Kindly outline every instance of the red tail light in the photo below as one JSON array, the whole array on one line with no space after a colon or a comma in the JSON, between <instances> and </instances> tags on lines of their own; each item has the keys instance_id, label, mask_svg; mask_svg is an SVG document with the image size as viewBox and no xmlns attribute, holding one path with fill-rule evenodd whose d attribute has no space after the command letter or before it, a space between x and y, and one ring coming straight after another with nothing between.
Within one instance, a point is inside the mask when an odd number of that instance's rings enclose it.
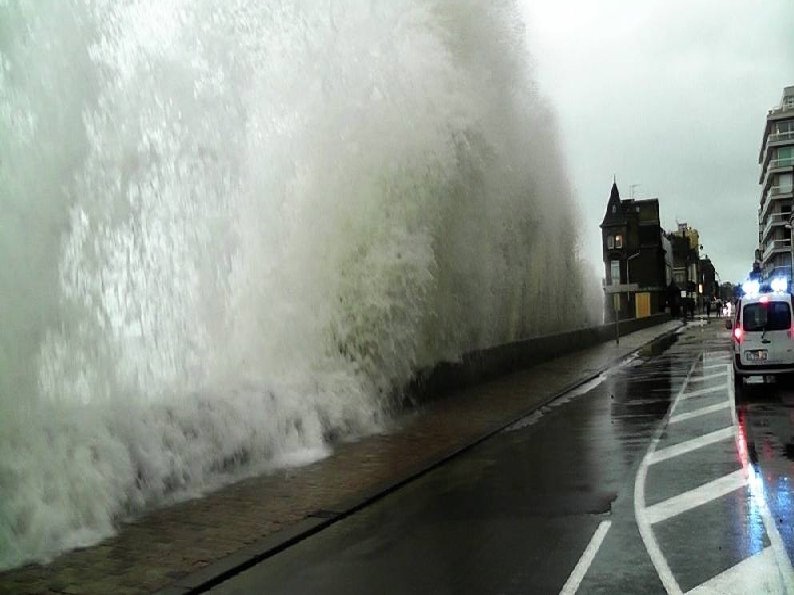
<instances>
[{"instance_id":1,"label":"red tail light","mask_svg":"<svg viewBox=\"0 0 794 595\"><path fill-rule=\"evenodd\" d=\"M738 343L741 343L743 339L743 332L742 328L738 326L734 328L733 332L733 336L734 340Z\"/></svg>"}]
</instances>

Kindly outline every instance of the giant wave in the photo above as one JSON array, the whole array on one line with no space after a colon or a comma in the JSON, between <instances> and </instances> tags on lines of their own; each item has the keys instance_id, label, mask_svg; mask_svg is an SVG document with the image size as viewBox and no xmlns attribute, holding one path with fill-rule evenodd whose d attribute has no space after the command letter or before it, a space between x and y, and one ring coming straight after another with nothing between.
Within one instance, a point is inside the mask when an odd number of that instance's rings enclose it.
<instances>
[{"instance_id":1,"label":"giant wave","mask_svg":"<svg viewBox=\"0 0 794 595\"><path fill-rule=\"evenodd\" d=\"M44 2L0 2L0 561L0 569L50 558L69 548L93 543L112 533L120 520L153 506L193 495L246 475L325 456L335 441L380 430L396 395L418 369L491 345L587 324L573 202L550 110L535 88L520 15L512 2L398 0L333 2L166 0Z\"/></svg>"}]
</instances>

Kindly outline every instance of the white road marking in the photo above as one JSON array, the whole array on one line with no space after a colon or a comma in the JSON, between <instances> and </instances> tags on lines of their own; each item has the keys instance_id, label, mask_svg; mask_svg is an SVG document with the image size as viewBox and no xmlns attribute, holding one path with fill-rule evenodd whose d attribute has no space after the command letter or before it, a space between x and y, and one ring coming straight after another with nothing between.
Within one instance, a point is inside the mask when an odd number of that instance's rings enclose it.
<instances>
[{"instance_id":1,"label":"white road marking","mask_svg":"<svg viewBox=\"0 0 794 595\"><path fill-rule=\"evenodd\" d=\"M682 385L665 419L659 426L640 465L635 479L634 500L635 517L640 534L649 556L666 591L671 595L682 595L682 592L672 572L666 559L662 553L646 514L645 499L645 484L651 457L667 424L670 415L700 360L699 356L692 364Z\"/></svg>"},{"instance_id":2,"label":"white road marking","mask_svg":"<svg viewBox=\"0 0 794 595\"><path fill-rule=\"evenodd\" d=\"M777 570L777 564L772 546L767 548L743 560L739 563L689 591L687 595L742 595L747 593L774 594L785 593L785 586Z\"/></svg>"},{"instance_id":3,"label":"white road marking","mask_svg":"<svg viewBox=\"0 0 794 595\"><path fill-rule=\"evenodd\" d=\"M600 547L611 525L611 521L606 520L601 522L577 564L562 589L559 595L574 595L577 591Z\"/></svg>"},{"instance_id":4,"label":"white road marking","mask_svg":"<svg viewBox=\"0 0 794 595\"><path fill-rule=\"evenodd\" d=\"M665 589L669 595L682 595L682 592L659 546L645 512L645 483L648 467L647 460L647 453L640 467L635 482L635 490L634 499L635 517L638 528L650 558Z\"/></svg>"},{"instance_id":5,"label":"white road marking","mask_svg":"<svg viewBox=\"0 0 794 595\"><path fill-rule=\"evenodd\" d=\"M733 383L729 382L728 389L734 427L736 432L735 437L737 448L742 466L748 472L750 491L752 502L756 505L761 517L774 554L780 576L784 584L787 593L794 594L794 569L786 551L784 543L764 497L763 488L759 489L754 467L750 464L747 455L746 438L738 422L735 405L735 393ZM732 363L728 368L732 373Z\"/></svg>"},{"instance_id":6,"label":"white road marking","mask_svg":"<svg viewBox=\"0 0 794 595\"><path fill-rule=\"evenodd\" d=\"M723 410L731 406L729 401L724 401L726 402L719 403L701 408L693 411L676 415L670 417L669 423L673 423L709 414Z\"/></svg>"},{"instance_id":7,"label":"white road marking","mask_svg":"<svg viewBox=\"0 0 794 595\"><path fill-rule=\"evenodd\" d=\"M724 368L725 364L730 362L730 355L726 358L713 358L718 363L708 364L704 364L702 367L703 371L718 368Z\"/></svg>"},{"instance_id":8,"label":"white road marking","mask_svg":"<svg viewBox=\"0 0 794 595\"><path fill-rule=\"evenodd\" d=\"M705 376L694 376L688 381L692 382L709 380L716 379L725 379L725 373L719 373L717 374L713 374ZM724 364L720 364L719 368L720 367L724 367Z\"/></svg>"},{"instance_id":9,"label":"white road marking","mask_svg":"<svg viewBox=\"0 0 794 595\"><path fill-rule=\"evenodd\" d=\"M731 426L701 436L648 454L648 464L654 464L680 455L685 454L705 446L721 441L734 438L735 432L734 428Z\"/></svg>"},{"instance_id":10,"label":"white road marking","mask_svg":"<svg viewBox=\"0 0 794 595\"><path fill-rule=\"evenodd\" d=\"M707 394L725 390L726 385L718 385L718 386L700 389L693 391L681 394L679 398L682 399L689 399L694 397L701 396Z\"/></svg>"},{"instance_id":11,"label":"white road marking","mask_svg":"<svg viewBox=\"0 0 794 595\"><path fill-rule=\"evenodd\" d=\"M751 501L761 516L771 546L764 551L741 562L691 591L699 595L710 594L757 592L779 593L784 592L794 595L794 570L763 494L763 481L748 460L744 433L737 420L734 387L731 381L732 365L729 354L724 359L725 363L707 366L705 362L721 359L704 352L702 369L722 367L727 381L724 386L685 393L700 358L693 363L665 418L658 428L641 463L635 479L634 508L638 528L650 558L667 593L671 595L678 595L682 592L659 546L652 528L652 524L703 504L744 485L748 487ZM645 507L645 483L650 465L730 437L734 438L743 468L727 476L648 508ZM726 389L733 422L732 426L656 452L660 438L672 420L680 421L689 417L689 413L672 416L680 400L715 392L722 389ZM691 414L701 414L712 407L705 407Z\"/></svg>"},{"instance_id":12,"label":"white road marking","mask_svg":"<svg viewBox=\"0 0 794 595\"><path fill-rule=\"evenodd\" d=\"M702 485L692 490L677 495L645 509L648 521L654 524L685 512L743 487L748 483L745 469L737 469L735 472Z\"/></svg>"}]
</instances>

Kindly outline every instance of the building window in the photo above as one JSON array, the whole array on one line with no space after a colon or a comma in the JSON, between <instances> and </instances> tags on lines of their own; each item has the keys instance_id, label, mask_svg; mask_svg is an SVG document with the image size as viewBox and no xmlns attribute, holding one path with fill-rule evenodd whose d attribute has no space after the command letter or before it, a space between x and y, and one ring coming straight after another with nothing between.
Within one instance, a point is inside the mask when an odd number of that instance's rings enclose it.
<instances>
[{"instance_id":1,"label":"building window","mask_svg":"<svg viewBox=\"0 0 794 595\"><path fill-rule=\"evenodd\" d=\"M610 279L612 285L618 285L620 282L620 260L614 260L610 262Z\"/></svg>"},{"instance_id":2,"label":"building window","mask_svg":"<svg viewBox=\"0 0 794 595\"><path fill-rule=\"evenodd\" d=\"M786 193L792 191L793 184L792 173L785 173L777 176L776 184L779 188L781 193Z\"/></svg>"},{"instance_id":3,"label":"building window","mask_svg":"<svg viewBox=\"0 0 794 595\"><path fill-rule=\"evenodd\" d=\"M612 212L613 214L616 213L616 206L614 203L612 206Z\"/></svg>"},{"instance_id":4,"label":"building window","mask_svg":"<svg viewBox=\"0 0 794 595\"><path fill-rule=\"evenodd\" d=\"M790 120L786 121L778 122L775 125L774 133L779 134L784 134L794 132L794 120Z\"/></svg>"},{"instance_id":5,"label":"building window","mask_svg":"<svg viewBox=\"0 0 794 595\"><path fill-rule=\"evenodd\" d=\"M607 238L607 248L610 249L614 249L615 245L614 238L614 236L610 235Z\"/></svg>"},{"instance_id":6,"label":"building window","mask_svg":"<svg viewBox=\"0 0 794 595\"><path fill-rule=\"evenodd\" d=\"M619 234L615 236L615 249L619 249L623 247L622 239L622 235Z\"/></svg>"}]
</instances>

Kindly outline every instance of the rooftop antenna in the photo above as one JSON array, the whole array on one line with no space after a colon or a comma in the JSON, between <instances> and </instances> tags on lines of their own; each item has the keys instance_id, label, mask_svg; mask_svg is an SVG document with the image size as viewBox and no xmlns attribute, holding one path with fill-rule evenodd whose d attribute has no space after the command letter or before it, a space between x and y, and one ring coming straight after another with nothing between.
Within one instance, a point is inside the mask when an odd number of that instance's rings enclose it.
<instances>
[{"instance_id":1,"label":"rooftop antenna","mask_svg":"<svg viewBox=\"0 0 794 595\"><path fill-rule=\"evenodd\" d=\"M637 184L631 184L629 188L630 188L630 196L633 200L635 197L635 188L639 187L641 185Z\"/></svg>"}]
</instances>

